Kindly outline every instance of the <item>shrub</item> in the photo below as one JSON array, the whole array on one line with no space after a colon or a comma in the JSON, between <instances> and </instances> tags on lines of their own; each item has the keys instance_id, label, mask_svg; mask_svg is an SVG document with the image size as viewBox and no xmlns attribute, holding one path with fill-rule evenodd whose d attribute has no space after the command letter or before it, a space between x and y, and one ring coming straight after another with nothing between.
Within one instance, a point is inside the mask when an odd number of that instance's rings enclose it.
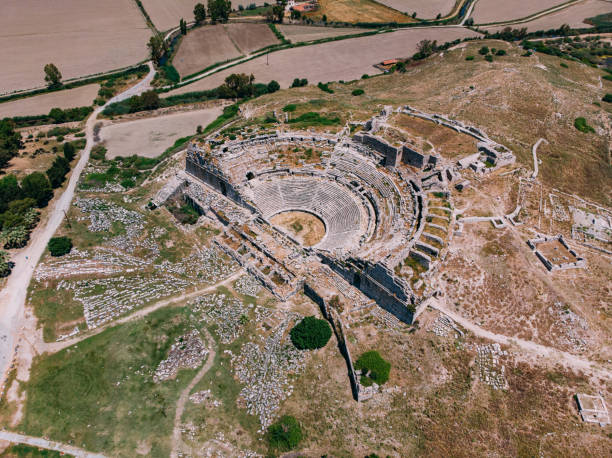
<instances>
[{"instance_id":1,"label":"shrub","mask_svg":"<svg viewBox=\"0 0 612 458\"><path fill-rule=\"evenodd\" d=\"M283 107L282 111L285 112L293 112L297 109L297 105L295 104L289 104L284 107Z\"/></svg>"},{"instance_id":2,"label":"shrub","mask_svg":"<svg viewBox=\"0 0 612 458\"><path fill-rule=\"evenodd\" d=\"M62 235L61 237L54 237L49 240L48 247L50 252L52 256L59 257L69 253L73 246L71 239Z\"/></svg>"},{"instance_id":3,"label":"shrub","mask_svg":"<svg viewBox=\"0 0 612 458\"><path fill-rule=\"evenodd\" d=\"M363 353L355 363L355 369L362 371L361 383L366 386L368 386L374 383L381 385L389 379L389 375L391 364L387 361L383 359L377 351L368 351L370 352Z\"/></svg>"},{"instance_id":4,"label":"shrub","mask_svg":"<svg viewBox=\"0 0 612 458\"><path fill-rule=\"evenodd\" d=\"M605 102L612 103L612 93L608 93L601 99Z\"/></svg>"},{"instance_id":5,"label":"shrub","mask_svg":"<svg viewBox=\"0 0 612 458\"><path fill-rule=\"evenodd\" d=\"M489 54L489 48L486 46L482 46L478 52L482 55L486 55Z\"/></svg>"},{"instance_id":6,"label":"shrub","mask_svg":"<svg viewBox=\"0 0 612 458\"><path fill-rule=\"evenodd\" d=\"M75 149L73 145L68 142L63 144L63 148L64 158L69 162L70 162L74 159L75 155Z\"/></svg>"},{"instance_id":7,"label":"shrub","mask_svg":"<svg viewBox=\"0 0 612 458\"><path fill-rule=\"evenodd\" d=\"M13 263L9 261L9 254L5 251L0 251L0 278L5 277L7 277L11 273L13 265L15 265Z\"/></svg>"},{"instance_id":8,"label":"shrub","mask_svg":"<svg viewBox=\"0 0 612 458\"><path fill-rule=\"evenodd\" d=\"M501 49L497 50L495 54L498 56L505 56L507 54L505 50Z\"/></svg>"},{"instance_id":9,"label":"shrub","mask_svg":"<svg viewBox=\"0 0 612 458\"><path fill-rule=\"evenodd\" d=\"M493 56L489 54L488 53L485 57L485 60L489 62L492 62L493 60Z\"/></svg>"},{"instance_id":10,"label":"shrub","mask_svg":"<svg viewBox=\"0 0 612 458\"><path fill-rule=\"evenodd\" d=\"M308 316L301 320L297 325L293 327L290 333L291 340L295 347L301 350L310 349L308 350L321 348L325 346L331 337L332 331L327 321L312 316Z\"/></svg>"},{"instance_id":11,"label":"shrub","mask_svg":"<svg viewBox=\"0 0 612 458\"><path fill-rule=\"evenodd\" d=\"M475 57L476 56L471 55L467 55L469 56L466 56L465 60L468 61L473 61Z\"/></svg>"},{"instance_id":12,"label":"shrub","mask_svg":"<svg viewBox=\"0 0 612 458\"><path fill-rule=\"evenodd\" d=\"M354 89L351 94L354 96L357 96L362 95L366 92L362 89Z\"/></svg>"},{"instance_id":13,"label":"shrub","mask_svg":"<svg viewBox=\"0 0 612 458\"><path fill-rule=\"evenodd\" d=\"M568 65L566 63L562 62L561 61L560 66L564 68L568 68Z\"/></svg>"},{"instance_id":14,"label":"shrub","mask_svg":"<svg viewBox=\"0 0 612 458\"><path fill-rule=\"evenodd\" d=\"M292 416L285 415L276 422L269 426L267 435L270 446L274 449L281 451L288 451L297 447L303 438L302 430L297 420Z\"/></svg>"},{"instance_id":15,"label":"shrub","mask_svg":"<svg viewBox=\"0 0 612 458\"><path fill-rule=\"evenodd\" d=\"M575 119L574 123L574 127L578 130L584 133L593 133L595 132L594 128L589 125L584 117L579 117Z\"/></svg>"},{"instance_id":16,"label":"shrub","mask_svg":"<svg viewBox=\"0 0 612 458\"><path fill-rule=\"evenodd\" d=\"M328 93L333 94L334 92L335 91L330 88L329 89L328 83L323 83L319 82L317 86L317 87L323 91Z\"/></svg>"},{"instance_id":17,"label":"shrub","mask_svg":"<svg viewBox=\"0 0 612 458\"><path fill-rule=\"evenodd\" d=\"M274 80L273 80L269 82L267 86L267 92L269 93L273 93L279 90L280 88L280 86L278 82Z\"/></svg>"},{"instance_id":18,"label":"shrub","mask_svg":"<svg viewBox=\"0 0 612 458\"><path fill-rule=\"evenodd\" d=\"M295 78L291 86L292 88L295 87L304 87L308 85L308 80L304 78L303 79Z\"/></svg>"},{"instance_id":19,"label":"shrub","mask_svg":"<svg viewBox=\"0 0 612 458\"><path fill-rule=\"evenodd\" d=\"M363 74L361 77L361 79L367 79L371 77L367 74Z\"/></svg>"},{"instance_id":20,"label":"shrub","mask_svg":"<svg viewBox=\"0 0 612 458\"><path fill-rule=\"evenodd\" d=\"M101 161L105 160L105 157L107 150L104 146L100 145L97 145L92 148L90 155L92 159Z\"/></svg>"}]
</instances>

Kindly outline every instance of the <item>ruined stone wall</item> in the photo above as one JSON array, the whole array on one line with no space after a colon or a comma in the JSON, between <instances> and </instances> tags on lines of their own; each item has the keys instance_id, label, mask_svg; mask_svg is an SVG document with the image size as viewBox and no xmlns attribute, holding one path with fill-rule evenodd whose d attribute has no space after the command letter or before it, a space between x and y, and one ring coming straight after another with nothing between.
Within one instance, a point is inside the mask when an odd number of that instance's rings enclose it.
<instances>
[{"instance_id":1,"label":"ruined stone wall","mask_svg":"<svg viewBox=\"0 0 612 458\"><path fill-rule=\"evenodd\" d=\"M402 162L406 164L420 169L424 168L427 164L429 160L429 156L420 153L404 145L402 148Z\"/></svg>"},{"instance_id":2,"label":"ruined stone wall","mask_svg":"<svg viewBox=\"0 0 612 458\"><path fill-rule=\"evenodd\" d=\"M413 318L413 310L414 296L407 285L381 264L373 264L358 260L348 260L343 262L327 256L321 256L322 261L349 283L357 288L381 307L398 318L401 321L411 325Z\"/></svg>"},{"instance_id":3,"label":"ruined stone wall","mask_svg":"<svg viewBox=\"0 0 612 458\"><path fill-rule=\"evenodd\" d=\"M339 348L341 353L345 359L352 392L354 399L359 401L359 382L356 374L354 368L351 355L345 337L343 325L339 316L329 305L317 291L306 282L304 284L304 294L319 306L324 316L329 322L337 339Z\"/></svg>"}]
</instances>

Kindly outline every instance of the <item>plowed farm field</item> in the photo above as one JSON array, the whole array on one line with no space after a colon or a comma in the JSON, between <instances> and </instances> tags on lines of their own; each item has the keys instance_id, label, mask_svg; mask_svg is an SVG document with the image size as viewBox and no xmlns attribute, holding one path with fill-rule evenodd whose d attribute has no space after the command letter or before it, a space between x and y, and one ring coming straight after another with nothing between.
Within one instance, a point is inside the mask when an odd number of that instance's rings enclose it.
<instances>
[{"instance_id":1,"label":"plowed farm field","mask_svg":"<svg viewBox=\"0 0 612 458\"><path fill-rule=\"evenodd\" d=\"M57 66L65 79L89 75L121 68L135 64L147 58L148 52L146 45L151 33L133 0L107 0L102 2L94 0L65 0L52 2L35 0L3 0L0 15L0 60L2 67L0 74L0 93L7 93L12 91L44 86L43 66L51 61Z\"/></svg>"},{"instance_id":2,"label":"plowed farm field","mask_svg":"<svg viewBox=\"0 0 612 458\"><path fill-rule=\"evenodd\" d=\"M524 18L534 14L562 4L567 2L567 0L540 0L536 1L520 0L507 0L502 2L498 0L478 0L471 16L476 24L481 24L494 23L516 19Z\"/></svg>"},{"instance_id":3,"label":"plowed farm field","mask_svg":"<svg viewBox=\"0 0 612 458\"><path fill-rule=\"evenodd\" d=\"M444 16L451 12L452 9L455 4L455 0L432 0L428 1L416 0L379 0L379 3L381 3L396 10L410 14L417 12L417 18L424 19L434 19L439 14Z\"/></svg>"},{"instance_id":4,"label":"plowed farm field","mask_svg":"<svg viewBox=\"0 0 612 458\"><path fill-rule=\"evenodd\" d=\"M222 62L248 54L258 49L278 43L278 39L266 24L235 23L235 24L203 26L190 32L183 39L173 60L173 64L182 77L198 72L218 62Z\"/></svg>"},{"instance_id":5,"label":"plowed farm field","mask_svg":"<svg viewBox=\"0 0 612 458\"><path fill-rule=\"evenodd\" d=\"M270 53L267 62L265 55L214 74L191 84L167 93L171 95L214 88L220 85L229 74L236 73L255 74L256 81L266 83L273 79L278 81L282 87L288 87L295 78L307 78L310 83L357 79L365 73L374 74L380 73L373 65L390 58L412 56L416 51L417 43L424 39L435 39L440 43L477 35L476 33L467 29L450 27L448 28L410 29L387 33L288 49Z\"/></svg>"}]
</instances>

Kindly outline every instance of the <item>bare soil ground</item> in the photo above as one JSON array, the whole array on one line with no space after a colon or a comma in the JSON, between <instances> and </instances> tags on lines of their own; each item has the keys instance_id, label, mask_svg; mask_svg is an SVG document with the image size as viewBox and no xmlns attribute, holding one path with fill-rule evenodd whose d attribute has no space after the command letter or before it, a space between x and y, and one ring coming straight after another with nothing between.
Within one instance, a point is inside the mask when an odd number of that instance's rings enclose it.
<instances>
[{"instance_id":1,"label":"bare soil ground","mask_svg":"<svg viewBox=\"0 0 612 458\"><path fill-rule=\"evenodd\" d=\"M326 15L328 21L356 23L359 22L368 23L387 23L391 22L402 23L416 22L408 15L375 1L369 0L319 0L319 10L307 15L310 17L319 18Z\"/></svg>"},{"instance_id":2,"label":"bare soil ground","mask_svg":"<svg viewBox=\"0 0 612 458\"><path fill-rule=\"evenodd\" d=\"M477 141L472 137L457 132L451 129L441 127L435 123L403 114L397 114L389 121L391 125L396 126L406 133L410 135L412 142L422 151L429 152L425 142L429 142L435 148L436 152L446 158L455 158L473 154L476 150L476 145Z\"/></svg>"},{"instance_id":3,"label":"bare soil ground","mask_svg":"<svg viewBox=\"0 0 612 458\"><path fill-rule=\"evenodd\" d=\"M475 5L474 9L471 16L476 24L482 24L505 21L523 18L559 5L567 2L567 0L541 0L534 2L523 0L511 0L503 2L496 0L478 0Z\"/></svg>"},{"instance_id":4,"label":"bare soil ground","mask_svg":"<svg viewBox=\"0 0 612 458\"><path fill-rule=\"evenodd\" d=\"M527 27L528 31L547 30L560 27L561 25L566 24L573 28L591 27L583 21L584 19L606 13L610 13L611 7L610 2L605 0L587 0L559 11L528 22L513 24L512 27L517 28ZM492 26L481 29L492 32L503 29L505 26Z\"/></svg>"},{"instance_id":5,"label":"bare soil ground","mask_svg":"<svg viewBox=\"0 0 612 458\"><path fill-rule=\"evenodd\" d=\"M52 108L71 108L91 105L96 97L100 87L99 84L92 84L71 89L54 92L7 102L0 104L0 118L19 116L48 114Z\"/></svg>"},{"instance_id":6,"label":"bare soil ground","mask_svg":"<svg viewBox=\"0 0 612 458\"><path fill-rule=\"evenodd\" d=\"M216 63L239 57L241 54L226 32L224 25L218 24L217 25L205 26L198 28L188 33L183 39L173 60L173 64L182 76L186 76L194 73Z\"/></svg>"},{"instance_id":7,"label":"bare soil ground","mask_svg":"<svg viewBox=\"0 0 612 458\"><path fill-rule=\"evenodd\" d=\"M222 111L220 106L203 110L181 113L160 117L115 124L104 127L101 132L101 137L108 149L107 158L113 158L119 156L127 157L135 154L146 157L157 157L179 138L195 134L198 125L204 127L217 117Z\"/></svg>"},{"instance_id":8,"label":"bare soil ground","mask_svg":"<svg viewBox=\"0 0 612 458\"><path fill-rule=\"evenodd\" d=\"M248 54L259 49L279 43L278 39L267 24L258 23L254 24L246 23L235 23L224 26L230 38L236 45L240 49L243 54Z\"/></svg>"},{"instance_id":9,"label":"bare soil ground","mask_svg":"<svg viewBox=\"0 0 612 458\"><path fill-rule=\"evenodd\" d=\"M439 13L443 17L450 13L455 4L455 0L432 0L425 2L421 0L380 0L379 2L389 7L411 15L413 12L417 12L417 18L424 19L434 19Z\"/></svg>"},{"instance_id":10,"label":"bare soil ground","mask_svg":"<svg viewBox=\"0 0 612 458\"><path fill-rule=\"evenodd\" d=\"M163 31L178 27L180 19L182 18L189 22L194 20L193 10L195 5L200 2L197 0L175 0L171 1L161 0L141 0L144 8L154 24L158 29Z\"/></svg>"},{"instance_id":11,"label":"bare soil ground","mask_svg":"<svg viewBox=\"0 0 612 458\"><path fill-rule=\"evenodd\" d=\"M276 215L271 218L271 223L281 227L286 231L291 234L302 244L309 246L313 246L323 239L325 235L325 227L322 221L315 216L309 213L298 211L293 211L289 212L284 212Z\"/></svg>"},{"instance_id":12,"label":"bare soil ground","mask_svg":"<svg viewBox=\"0 0 612 458\"><path fill-rule=\"evenodd\" d=\"M293 43L305 42L327 38L355 34L369 31L372 29L356 28L343 28L323 27L300 25L277 25L277 29L289 40Z\"/></svg>"},{"instance_id":13,"label":"bare soil ground","mask_svg":"<svg viewBox=\"0 0 612 458\"><path fill-rule=\"evenodd\" d=\"M133 0L113 0L102 2L91 0L68 0L60 2L40 2L36 0L7 0L3 2L0 18L0 59L3 69L0 79L0 93L43 86L44 82L43 65L52 61L58 67L65 79L88 75L120 68L134 64L146 58L148 53L146 46L150 33L138 8Z\"/></svg>"},{"instance_id":14,"label":"bare soil ground","mask_svg":"<svg viewBox=\"0 0 612 458\"><path fill-rule=\"evenodd\" d=\"M417 43L423 39L437 39L440 43L474 35L470 30L455 28L436 28L438 29L405 30L308 46L294 48L272 53L268 56L269 65L266 64L266 55L224 70L194 83L166 93L172 95L218 87L230 73L253 73L258 82L267 82L273 79L277 80L282 87L288 87L295 78L307 78L310 83L357 79L365 73L372 74L380 73L373 65L390 58L410 56L415 53Z\"/></svg>"}]
</instances>

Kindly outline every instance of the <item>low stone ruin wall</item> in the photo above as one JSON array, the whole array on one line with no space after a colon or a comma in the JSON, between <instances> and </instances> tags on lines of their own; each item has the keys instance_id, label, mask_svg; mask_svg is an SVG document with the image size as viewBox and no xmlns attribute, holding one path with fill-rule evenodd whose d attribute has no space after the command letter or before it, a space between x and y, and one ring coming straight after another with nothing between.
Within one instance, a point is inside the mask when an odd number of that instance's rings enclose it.
<instances>
[{"instance_id":1,"label":"low stone ruin wall","mask_svg":"<svg viewBox=\"0 0 612 458\"><path fill-rule=\"evenodd\" d=\"M353 396L356 401L360 401L359 381L354 369L351 355L345 337L343 325L337 313L331 309L329 305L319 293L312 287L308 283L304 283L304 294L319 306L324 316L329 322L337 338L339 348L341 353L345 359L350 383Z\"/></svg>"}]
</instances>

